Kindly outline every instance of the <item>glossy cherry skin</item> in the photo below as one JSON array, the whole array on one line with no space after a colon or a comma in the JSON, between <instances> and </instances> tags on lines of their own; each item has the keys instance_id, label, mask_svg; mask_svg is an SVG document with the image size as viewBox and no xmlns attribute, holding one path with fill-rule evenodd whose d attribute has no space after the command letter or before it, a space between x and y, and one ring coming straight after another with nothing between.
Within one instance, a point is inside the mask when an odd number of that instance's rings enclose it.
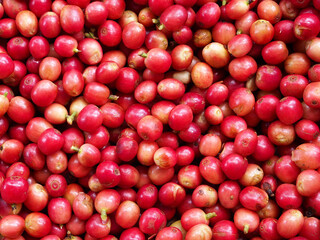
<instances>
[{"instance_id":1,"label":"glossy cherry skin","mask_svg":"<svg viewBox=\"0 0 320 240\"><path fill-rule=\"evenodd\" d=\"M10 118L16 122L22 124L24 124L30 121L33 117L35 113L35 109L32 103L26 99L20 96L17 96L12 99L11 99L7 113Z\"/></svg>"},{"instance_id":2,"label":"glossy cherry skin","mask_svg":"<svg viewBox=\"0 0 320 240\"><path fill-rule=\"evenodd\" d=\"M77 49L78 43L76 39L70 36L66 35L62 35L55 39L54 46L55 50L60 56L65 57L72 57L77 51Z\"/></svg>"},{"instance_id":3,"label":"glossy cherry skin","mask_svg":"<svg viewBox=\"0 0 320 240\"><path fill-rule=\"evenodd\" d=\"M222 170L221 163L217 158L213 157L206 157L202 159L199 166L199 170L201 174L202 177L209 182L213 184L220 184L224 181L226 177L223 171ZM215 172L215 174L213 175L209 173L211 172Z\"/></svg>"},{"instance_id":4,"label":"glossy cherry skin","mask_svg":"<svg viewBox=\"0 0 320 240\"><path fill-rule=\"evenodd\" d=\"M260 222L259 229L260 236L264 238L269 238L276 239L280 240L281 238L281 237L278 233L276 229L277 223L277 219L271 218L265 218Z\"/></svg>"},{"instance_id":5,"label":"glossy cherry skin","mask_svg":"<svg viewBox=\"0 0 320 240\"><path fill-rule=\"evenodd\" d=\"M212 231L210 227L208 225L204 224L198 224L194 226L187 232L185 239L188 240L195 239L200 237L207 240L212 239Z\"/></svg>"},{"instance_id":6,"label":"glossy cherry skin","mask_svg":"<svg viewBox=\"0 0 320 240\"><path fill-rule=\"evenodd\" d=\"M118 192L116 190L112 189L105 189L97 194L97 196L94 202L94 205L97 212L101 214L101 218L105 220L106 220L106 215L111 213L115 211L118 207L120 203L120 196Z\"/></svg>"},{"instance_id":7,"label":"glossy cherry skin","mask_svg":"<svg viewBox=\"0 0 320 240\"><path fill-rule=\"evenodd\" d=\"M178 99L183 96L183 95L185 91L185 87L181 81L171 78L167 78L160 81L158 84L157 90L159 95L163 98L167 100L174 100Z\"/></svg>"},{"instance_id":8,"label":"glossy cherry skin","mask_svg":"<svg viewBox=\"0 0 320 240\"><path fill-rule=\"evenodd\" d=\"M183 238L183 236L181 232L178 228L174 227L166 227L159 231L159 232L156 237L156 240L165 240L163 239L171 240L175 239L176 240L182 240Z\"/></svg>"},{"instance_id":9,"label":"glossy cherry skin","mask_svg":"<svg viewBox=\"0 0 320 240\"><path fill-rule=\"evenodd\" d=\"M177 31L184 25L187 19L187 11L183 6L179 5L173 5L164 10L160 17L160 21L164 26L167 30L172 32Z\"/></svg>"},{"instance_id":10,"label":"glossy cherry skin","mask_svg":"<svg viewBox=\"0 0 320 240\"><path fill-rule=\"evenodd\" d=\"M286 155L280 158L277 161L275 165L275 173L278 178L282 181L287 183L291 183L295 181L296 179L296 178L300 172L300 170L297 166L292 160L290 156ZM290 175L288 177L287 173L288 175L290 171Z\"/></svg>"},{"instance_id":11,"label":"glossy cherry skin","mask_svg":"<svg viewBox=\"0 0 320 240\"><path fill-rule=\"evenodd\" d=\"M16 16L16 21L17 27L19 31L22 35L26 37L30 37L34 36L37 32L38 28L38 20L35 14L32 12L28 10L22 10L24 11L20 11Z\"/></svg>"},{"instance_id":12,"label":"glossy cherry skin","mask_svg":"<svg viewBox=\"0 0 320 240\"><path fill-rule=\"evenodd\" d=\"M10 163L11 164L17 162L21 157L22 153L24 149L22 142L18 140L14 139L10 139L6 141L0 146L0 159L6 163Z\"/></svg>"},{"instance_id":13,"label":"glossy cherry skin","mask_svg":"<svg viewBox=\"0 0 320 240\"><path fill-rule=\"evenodd\" d=\"M257 71L257 64L255 60L251 57L247 55L246 56L233 59L229 64L228 68L231 76L236 80L241 82L246 81ZM245 72L245 74L240 74L240 72Z\"/></svg>"},{"instance_id":14,"label":"glossy cherry skin","mask_svg":"<svg viewBox=\"0 0 320 240\"><path fill-rule=\"evenodd\" d=\"M92 167L100 162L101 156L101 154L98 148L97 148L93 145L88 143L84 143L79 149L75 148L78 152L78 159L81 164L86 167Z\"/></svg>"},{"instance_id":15,"label":"glossy cherry skin","mask_svg":"<svg viewBox=\"0 0 320 240\"><path fill-rule=\"evenodd\" d=\"M277 115L280 120L281 121L286 124L289 125L295 122L300 119L303 115L303 111L301 103L294 97L286 97L282 99L281 99L276 109L276 111ZM295 109L293 113L292 109Z\"/></svg>"},{"instance_id":16,"label":"glossy cherry skin","mask_svg":"<svg viewBox=\"0 0 320 240\"><path fill-rule=\"evenodd\" d=\"M50 200L48 204L48 215L52 221L53 222L57 224L66 224L71 218L72 213L72 209L70 204L68 200L64 198L54 198Z\"/></svg>"},{"instance_id":17,"label":"glossy cherry skin","mask_svg":"<svg viewBox=\"0 0 320 240\"><path fill-rule=\"evenodd\" d=\"M108 187L111 188L117 185L120 181L120 171L119 166L115 163L111 161L104 161L98 165L96 170L96 174L100 182L104 184L107 184Z\"/></svg>"},{"instance_id":18,"label":"glossy cherry skin","mask_svg":"<svg viewBox=\"0 0 320 240\"><path fill-rule=\"evenodd\" d=\"M145 61L145 66L152 71L158 73L163 73L169 70L170 67L172 63L172 59L169 53L166 51L162 49L158 48L154 48L148 51Z\"/></svg>"},{"instance_id":19,"label":"glossy cherry skin","mask_svg":"<svg viewBox=\"0 0 320 240\"><path fill-rule=\"evenodd\" d=\"M115 82L115 86L117 90L123 93L130 93L134 92L135 88L136 88L140 81L139 75L137 71L131 68L125 67L121 69L120 69L118 78L117 78Z\"/></svg>"},{"instance_id":20,"label":"glossy cherry skin","mask_svg":"<svg viewBox=\"0 0 320 240\"><path fill-rule=\"evenodd\" d=\"M28 45L29 45L29 41L25 38L21 37L15 37L11 39L10 39L7 44L7 50L8 54L12 59L17 60L23 60L29 57L30 53ZM20 55L18 54L16 53L20 53Z\"/></svg>"},{"instance_id":21,"label":"glossy cherry skin","mask_svg":"<svg viewBox=\"0 0 320 240\"><path fill-rule=\"evenodd\" d=\"M136 201L140 208L145 209L147 209L153 207L156 203L158 199L158 190L155 185L151 184L146 184L140 188L139 189L137 193L136 200Z\"/></svg>"},{"instance_id":22,"label":"glossy cherry skin","mask_svg":"<svg viewBox=\"0 0 320 240\"><path fill-rule=\"evenodd\" d=\"M103 55L103 53L102 48L100 44L97 40L89 38L85 38L79 42L78 47L79 50L78 55L81 61L86 64L89 65L95 65L101 62Z\"/></svg>"},{"instance_id":23,"label":"glossy cherry skin","mask_svg":"<svg viewBox=\"0 0 320 240\"><path fill-rule=\"evenodd\" d=\"M111 47L117 46L121 41L122 34L122 30L120 24L119 26L118 22L110 20L106 20L108 21L104 21L99 27L98 30L98 36L101 43L106 46Z\"/></svg>"},{"instance_id":24,"label":"glossy cherry skin","mask_svg":"<svg viewBox=\"0 0 320 240\"><path fill-rule=\"evenodd\" d=\"M62 148L64 144L64 138L63 136L58 130L53 128L48 128L50 129L45 130L40 136L38 140L38 146L41 152L46 155L50 155L56 152Z\"/></svg>"},{"instance_id":25,"label":"glossy cherry skin","mask_svg":"<svg viewBox=\"0 0 320 240\"><path fill-rule=\"evenodd\" d=\"M109 217L105 220L102 220L99 214L93 214L86 223L86 232L92 236L93 237L98 238L102 238L107 236L110 232L111 225L111 221Z\"/></svg>"},{"instance_id":26,"label":"glossy cherry skin","mask_svg":"<svg viewBox=\"0 0 320 240\"><path fill-rule=\"evenodd\" d=\"M228 209L236 207L239 203L239 195L241 190L239 185L237 182L233 181L226 181L219 185L218 194L219 200L222 206Z\"/></svg>"},{"instance_id":27,"label":"glossy cherry skin","mask_svg":"<svg viewBox=\"0 0 320 240\"><path fill-rule=\"evenodd\" d=\"M119 240L124 240L129 238L130 239L145 240L145 236L143 232L137 227L132 227L134 228L130 228L123 231L120 236Z\"/></svg>"},{"instance_id":28,"label":"glossy cherry skin","mask_svg":"<svg viewBox=\"0 0 320 240\"><path fill-rule=\"evenodd\" d=\"M22 162L17 162L13 164L12 164L8 169L5 175L7 177L16 176L20 176L24 178L24 179L28 179L29 175L30 175L30 171L26 164Z\"/></svg>"},{"instance_id":29,"label":"glossy cherry skin","mask_svg":"<svg viewBox=\"0 0 320 240\"><path fill-rule=\"evenodd\" d=\"M107 18L108 14L108 10L106 5L102 3L98 2L93 2L89 4L88 4L85 9L85 17L86 21L93 25L101 25Z\"/></svg>"},{"instance_id":30,"label":"glossy cherry skin","mask_svg":"<svg viewBox=\"0 0 320 240\"><path fill-rule=\"evenodd\" d=\"M189 93L185 93L181 99L180 102L182 104L188 105L192 110L194 114L198 114L202 112L205 108L205 101L204 96L201 95L201 94L194 92L187 92Z\"/></svg>"},{"instance_id":31,"label":"glossy cherry skin","mask_svg":"<svg viewBox=\"0 0 320 240\"><path fill-rule=\"evenodd\" d=\"M309 197L315 194L319 191L319 186L315 183L319 180L317 180L320 176L318 172L314 170L305 170L298 175L296 183L297 189L300 195L305 196L309 196Z\"/></svg>"},{"instance_id":32,"label":"glossy cherry skin","mask_svg":"<svg viewBox=\"0 0 320 240\"><path fill-rule=\"evenodd\" d=\"M92 132L96 130L97 130L97 128L101 126L103 121L103 116L99 108L96 106L92 104L90 104L81 110L77 118L77 123L79 128L84 131L88 132Z\"/></svg>"},{"instance_id":33,"label":"glossy cherry skin","mask_svg":"<svg viewBox=\"0 0 320 240\"><path fill-rule=\"evenodd\" d=\"M255 112L261 120L270 122L276 119L276 107L279 102L279 100L276 96L270 95L265 95L258 100L256 101L255 106L254 108Z\"/></svg>"},{"instance_id":34,"label":"glossy cherry skin","mask_svg":"<svg viewBox=\"0 0 320 240\"><path fill-rule=\"evenodd\" d=\"M255 211L259 210L265 207L267 204L269 200L268 194L265 191L260 188L252 186L249 186L241 190L239 197L240 201L240 202L242 205L248 209Z\"/></svg>"},{"instance_id":35,"label":"glossy cherry skin","mask_svg":"<svg viewBox=\"0 0 320 240\"><path fill-rule=\"evenodd\" d=\"M287 75L281 79L280 85L280 89L281 93L285 96L291 96L295 97L299 99L303 97L303 93L305 88L308 84L308 79L301 75Z\"/></svg>"},{"instance_id":36,"label":"glossy cherry skin","mask_svg":"<svg viewBox=\"0 0 320 240\"><path fill-rule=\"evenodd\" d=\"M319 220L317 218L313 217L308 217L310 218L305 218L304 224L302 229L299 234L301 236L306 237L304 238L314 239L318 236L319 232L318 228L319 222Z\"/></svg>"},{"instance_id":37,"label":"glossy cherry skin","mask_svg":"<svg viewBox=\"0 0 320 240\"><path fill-rule=\"evenodd\" d=\"M60 19L58 15L54 12L48 11L41 16L39 20L39 28L44 37L49 38L54 38L58 36L61 30Z\"/></svg>"},{"instance_id":38,"label":"glossy cherry skin","mask_svg":"<svg viewBox=\"0 0 320 240\"><path fill-rule=\"evenodd\" d=\"M26 199L24 202L24 206L25 206L31 211L38 212L42 210L47 206L49 196L48 198L48 196L47 189L46 191L45 187L38 183L34 183L30 185L29 186Z\"/></svg>"},{"instance_id":39,"label":"glossy cherry skin","mask_svg":"<svg viewBox=\"0 0 320 240\"><path fill-rule=\"evenodd\" d=\"M149 115L146 116L140 119L137 125L137 131L140 137L144 139L144 140L153 141L157 140L161 135L163 130L163 125L159 119L153 116Z\"/></svg>"},{"instance_id":40,"label":"glossy cherry skin","mask_svg":"<svg viewBox=\"0 0 320 240\"><path fill-rule=\"evenodd\" d=\"M238 239L239 235L238 231L235 225L232 221L226 220L221 220L215 224L212 230L213 238L215 240L222 240L226 238L227 236L229 240L234 240Z\"/></svg>"},{"instance_id":41,"label":"glossy cherry skin","mask_svg":"<svg viewBox=\"0 0 320 240\"><path fill-rule=\"evenodd\" d=\"M109 102L100 107L103 117L103 125L109 128L116 128L120 126L122 126L121 125L125 119L125 113L122 107L114 103L109 103Z\"/></svg>"},{"instance_id":42,"label":"glossy cherry skin","mask_svg":"<svg viewBox=\"0 0 320 240\"><path fill-rule=\"evenodd\" d=\"M73 34L79 32L83 28L84 24L84 15L80 7L73 5L66 5L66 6L62 8L60 15L60 20L62 29L66 32L70 34Z\"/></svg>"},{"instance_id":43,"label":"glossy cherry skin","mask_svg":"<svg viewBox=\"0 0 320 240\"><path fill-rule=\"evenodd\" d=\"M217 191L213 188L207 185L203 184L201 185L200 185L193 191L192 196L192 201L196 207L212 207L217 203L218 197Z\"/></svg>"},{"instance_id":44,"label":"glossy cherry skin","mask_svg":"<svg viewBox=\"0 0 320 240\"><path fill-rule=\"evenodd\" d=\"M249 210L245 208L238 208L240 209L236 210L234 217L234 222L236 226L239 230L244 232L246 234L252 232L253 232L258 228L259 224L259 217L257 213L253 211Z\"/></svg>"},{"instance_id":45,"label":"glossy cherry skin","mask_svg":"<svg viewBox=\"0 0 320 240\"><path fill-rule=\"evenodd\" d=\"M17 215L8 215L1 219L0 224L0 233L3 237L8 238L18 238L22 233L25 225L24 220L21 216Z\"/></svg>"},{"instance_id":46,"label":"glossy cherry skin","mask_svg":"<svg viewBox=\"0 0 320 240\"><path fill-rule=\"evenodd\" d=\"M250 90L246 88L239 88L235 90L234 90L229 97L229 105L232 110L238 115L236 116L244 116L248 114L252 111L253 108L255 103L255 99L254 96Z\"/></svg>"},{"instance_id":47,"label":"glossy cherry skin","mask_svg":"<svg viewBox=\"0 0 320 240\"><path fill-rule=\"evenodd\" d=\"M304 90L303 95L303 99L305 103L309 106L313 108L319 108L319 100L316 94L315 93L319 88L320 84L317 82L310 82L312 83L308 84Z\"/></svg>"},{"instance_id":48,"label":"glossy cherry skin","mask_svg":"<svg viewBox=\"0 0 320 240\"><path fill-rule=\"evenodd\" d=\"M184 188L183 189L180 185L173 183L167 183L161 187L159 191L159 201L164 205L170 207L175 207L181 204L181 203L184 199L186 195Z\"/></svg>"},{"instance_id":49,"label":"glossy cherry skin","mask_svg":"<svg viewBox=\"0 0 320 240\"><path fill-rule=\"evenodd\" d=\"M110 91L108 87L100 83L95 82L91 82L87 84L86 84L83 95L86 101L90 104L94 104L98 106L101 106L108 102L110 93Z\"/></svg>"},{"instance_id":50,"label":"glossy cherry skin","mask_svg":"<svg viewBox=\"0 0 320 240\"><path fill-rule=\"evenodd\" d=\"M63 151L67 153L73 153L77 152L71 147L75 147L79 148L83 145L84 141L84 137L82 132L79 129L75 128L69 128L62 132L62 134L65 140L64 142L64 146L62 148Z\"/></svg>"},{"instance_id":51,"label":"glossy cherry skin","mask_svg":"<svg viewBox=\"0 0 320 240\"><path fill-rule=\"evenodd\" d=\"M152 235L156 233L166 226L166 222L167 222L164 214L160 209L156 208L149 208L151 209L147 209L141 216L139 222L139 227L144 234Z\"/></svg>"},{"instance_id":52,"label":"glossy cherry skin","mask_svg":"<svg viewBox=\"0 0 320 240\"><path fill-rule=\"evenodd\" d=\"M65 178L61 175L56 174L52 174L46 179L45 183L45 187L49 195L53 197L60 197L64 195L66 191L67 186L67 182Z\"/></svg>"},{"instance_id":53,"label":"glossy cherry skin","mask_svg":"<svg viewBox=\"0 0 320 240\"><path fill-rule=\"evenodd\" d=\"M299 208L301 205L303 200L301 195L298 192L294 184L283 184L279 185L275 193L275 195L276 201L279 206L284 209L297 208Z\"/></svg>"},{"instance_id":54,"label":"glossy cherry skin","mask_svg":"<svg viewBox=\"0 0 320 240\"><path fill-rule=\"evenodd\" d=\"M116 147L116 151L118 155L119 159L120 159L127 162L131 160L136 156L138 149L138 144L134 139L127 137L121 137L117 142Z\"/></svg>"},{"instance_id":55,"label":"glossy cherry skin","mask_svg":"<svg viewBox=\"0 0 320 240\"><path fill-rule=\"evenodd\" d=\"M240 179L244 174L247 168L248 164L248 163L247 159L242 157L241 155L235 154L231 154L227 156L222 160L221 165L222 170L226 175L228 178L233 180Z\"/></svg>"},{"instance_id":56,"label":"glossy cherry skin","mask_svg":"<svg viewBox=\"0 0 320 240\"><path fill-rule=\"evenodd\" d=\"M55 57L47 56L49 57L45 57L40 63L39 68L39 76L42 78L40 79L54 81L58 80L59 77L61 72L61 64L59 60Z\"/></svg>"},{"instance_id":57,"label":"glossy cherry skin","mask_svg":"<svg viewBox=\"0 0 320 240\"><path fill-rule=\"evenodd\" d=\"M120 69L117 63L113 61L105 61L101 63L96 70L95 75L97 81L105 84L110 83L116 80L119 75L120 72L119 71Z\"/></svg>"},{"instance_id":58,"label":"glossy cherry skin","mask_svg":"<svg viewBox=\"0 0 320 240\"><path fill-rule=\"evenodd\" d=\"M133 21L124 26L123 30L122 31L122 41L127 48L132 49L136 49L140 48L143 44L145 39L146 32L145 28L141 23L135 22Z\"/></svg>"},{"instance_id":59,"label":"glossy cherry skin","mask_svg":"<svg viewBox=\"0 0 320 240\"><path fill-rule=\"evenodd\" d=\"M36 36L32 38L31 38L29 43L29 47L30 53L34 58L39 59L43 58L47 56L49 52L49 43L44 37Z\"/></svg>"},{"instance_id":60,"label":"glossy cherry skin","mask_svg":"<svg viewBox=\"0 0 320 240\"><path fill-rule=\"evenodd\" d=\"M151 10L155 15L160 16L163 11L170 6L173 5L173 1L171 0L160 0L162 1L150 0L152 1L148 1L149 6Z\"/></svg>"},{"instance_id":61,"label":"glossy cherry skin","mask_svg":"<svg viewBox=\"0 0 320 240\"><path fill-rule=\"evenodd\" d=\"M45 155L43 154L35 143L33 143L26 145L26 147L24 148L23 155L24 161L27 165L30 168L34 170L42 170L45 165Z\"/></svg>"},{"instance_id":62,"label":"glossy cherry skin","mask_svg":"<svg viewBox=\"0 0 320 240\"><path fill-rule=\"evenodd\" d=\"M123 201L119 206L115 214L115 217L116 221L121 227L126 228L130 228L134 226L137 222L139 218L140 214L140 209L138 205L134 202L130 201Z\"/></svg>"},{"instance_id":63,"label":"glossy cherry skin","mask_svg":"<svg viewBox=\"0 0 320 240\"><path fill-rule=\"evenodd\" d=\"M17 176L11 176L13 177L5 178L5 179L2 184L1 189L1 195L2 199L11 204L17 203L21 203L25 201L27 197L28 183L24 178Z\"/></svg>"},{"instance_id":64,"label":"glossy cherry skin","mask_svg":"<svg viewBox=\"0 0 320 240\"><path fill-rule=\"evenodd\" d=\"M192 121L193 119L192 109L187 105L181 104L182 105L178 105L172 109L169 115L169 125L172 129L177 131L185 129Z\"/></svg>"},{"instance_id":65,"label":"glossy cherry skin","mask_svg":"<svg viewBox=\"0 0 320 240\"><path fill-rule=\"evenodd\" d=\"M29 235L33 237L40 238L45 236L48 235L51 230L52 223L51 222L50 218L46 215L40 212L33 212L29 214L28 214L25 219L25 230Z\"/></svg>"},{"instance_id":66,"label":"glossy cherry skin","mask_svg":"<svg viewBox=\"0 0 320 240\"><path fill-rule=\"evenodd\" d=\"M295 35L298 39L303 40L311 39L318 35L318 34L320 31L319 23L320 23L318 18L314 14L310 13L306 13L298 16L294 21L294 31Z\"/></svg>"},{"instance_id":67,"label":"glossy cherry skin","mask_svg":"<svg viewBox=\"0 0 320 240\"><path fill-rule=\"evenodd\" d=\"M290 209L282 213L278 220L277 227L277 228L279 235L286 238L290 238L296 236L298 232L302 229L304 220L302 214L299 210L295 209ZM292 226L291 231L287 231L289 226Z\"/></svg>"},{"instance_id":68,"label":"glossy cherry skin","mask_svg":"<svg viewBox=\"0 0 320 240\"><path fill-rule=\"evenodd\" d=\"M199 27L204 28L209 28L215 25L220 17L221 13L221 11L219 7L216 3L209 2L205 4L197 11L196 16L196 23Z\"/></svg>"}]
</instances>

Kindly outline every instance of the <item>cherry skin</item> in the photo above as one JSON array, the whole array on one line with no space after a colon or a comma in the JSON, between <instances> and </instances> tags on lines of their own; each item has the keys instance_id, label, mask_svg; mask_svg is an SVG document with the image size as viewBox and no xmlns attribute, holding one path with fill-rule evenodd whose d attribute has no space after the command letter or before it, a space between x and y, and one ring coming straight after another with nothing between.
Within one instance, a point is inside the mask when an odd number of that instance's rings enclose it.
<instances>
[{"instance_id":1,"label":"cherry skin","mask_svg":"<svg viewBox=\"0 0 320 240\"><path fill-rule=\"evenodd\" d=\"M40 238L45 236L48 235L51 230L52 223L51 222L50 218L46 215L40 212L33 212L29 214L28 214L25 219L25 230L29 235L33 237Z\"/></svg>"},{"instance_id":2,"label":"cherry skin","mask_svg":"<svg viewBox=\"0 0 320 240\"><path fill-rule=\"evenodd\" d=\"M48 128L50 129L45 130L40 136L37 143L40 150L40 151L46 155L50 155L56 152L62 148L64 144L64 140L63 136L58 130L53 128Z\"/></svg>"},{"instance_id":3,"label":"cherry skin","mask_svg":"<svg viewBox=\"0 0 320 240\"><path fill-rule=\"evenodd\" d=\"M64 198L53 198L55 199L51 199L48 204L48 214L50 218L52 221L53 222L57 224L66 224L71 219L72 211L69 201Z\"/></svg>"},{"instance_id":4,"label":"cherry skin","mask_svg":"<svg viewBox=\"0 0 320 240\"><path fill-rule=\"evenodd\" d=\"M6 178L3 182L1 188L1 195L2 199L11 204L17 203L21 203L25 201L27 197L28 183L24 178L17 176L11 176L13 177Z\"/></svg>"},{"instance_id":5,"label":"cherry skin","mask_svg":"<svg viewBox=\"0 0 320 240\"><path fill-rule=\"evenodd\" d=\"M107 236L110 232L111 225L111 221L109 217L107 219L103 220L101 218L99 215L100 214L96 214L92 215L86 223L85 229L86 227L86 232L92 236L93 237L98 238L102 238Z\"/></svg>"},{"instance_id":6,"label":"cherry skin","mask_svg":"<svg viewBox=\"0 0 320 240\"><path fill-rule=\"evenodd\" d=\"M9 215L1 219L0 226L0 232L3 237L10 238L15 238L19 237L22 233L25 225L24 220L21 216L17 215Z\"/></svg>"},{"instance_id":7,"label":"cherry skin","mask_svg":"<svg viewBox=\"0 0 320 240\"><path fill-rule=\"evenodd\" d=\"M116 186L120 181L120 171L119 166L115 163L111 161L104 161L98 165L96 170L96 174L98 178L101 183L105 183L110 188Z\"/></svg>"},{"instance_id":8,"label":"cherry skin","mask_svg":"<svg viewBox=\"0 0 320 240\"><path fill-rule=\"evenodd\" d=\"M77 123L79 128L84 131L88 132L92 132L98 129L102 124L103 120L103 116L99 108L96 106L92 104L90 104L81 110L77 118Z\"/></svg>"},{"instance_id":9,"label":"cherry skin","mask_svg":"<svg viewBox=\"0 0 320 240\"><path fill-rule=\"evenodd\" d=\"M165 227L166 223L167 222L164 214L160 209L156 208L149 208L151 209L147 209L141 216L139 222L139 227L143 233L150 235L152 235L156 233L160 230Z\"/></svg>"},{"instance_id":10,"label":"cherry skin","mask_svg":"<svg viewBox=\"0 0 320 240\"><path fill-rule=\"evenodd\" d=\"M169 70L170 67L172 62L172 59L169 53L162 49L158 48L153 48L146 54L145 59L145 66L152 71L158 73L163 73Z\"/></svg>"}]
</instances>

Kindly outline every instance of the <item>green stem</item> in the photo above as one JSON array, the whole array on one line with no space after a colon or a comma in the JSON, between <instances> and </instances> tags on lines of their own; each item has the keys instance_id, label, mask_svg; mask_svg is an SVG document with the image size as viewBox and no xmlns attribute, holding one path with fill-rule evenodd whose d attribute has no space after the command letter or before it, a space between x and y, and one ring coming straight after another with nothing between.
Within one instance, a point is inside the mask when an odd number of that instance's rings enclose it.
<instances>
[{"instance_id":1,"label":"green stem","mask_svg":"<svg viewBox=\"0 0 320 240\"><path fill-rule=\"evenodd\" d=\"M78 152L81 150L77 147L75 146L74 145L73 147L72 145L71 150Z\"/></svg>"},{"instance_id":2,"label":"green stem","mask_svg":"<svg viewBox=\"0 0 320 240\"><path fill-rule=\"evenodd\" d=\"M68 124L71 125L72 125L75 118L77 114L77 112L73 112L71 115L67 115L66 118Z\"/></svg>"},{"instance_id":3,"label":"green stem","mask_svg":"<svg viewBox=\"0 0 320 240\"><path fill-rule=\"evenodd\" d=\"M154 24L158 24L160 22L159 19L152 19L152 21Z\"/></svg>"},{"instance_id":4,"label":"green stem","mask_svg":"<svg viewBox=\"0 0 320 240\"><path fill-rule=\"evenodd\" d=\"M7 97L8 93L9 92L5 92L3 95L5 96L3 97Z\"/></svg>"},{"instance_id":5,"label":"green stem","mask_svg":"<svg viewBox=\"0 0 320 240\"><path fill-rule=\"evenodd\" d=\"M159 30L163 30L164 29L164 25L163 24L159 24L157 25Z\"/></svg>"},{"instance_id":6,"label":"green stem","mask_svg":"<svg viewBox=\"0 0 320 240\"><path fill-rule=\"evenodd\" d=\"M238 29L236 33L237 35L242 34L242 30Z\"/></svg>"},{"instance_id":7,"label":"green stem","mask_svg":"<svg viewBox=\"0 0 320 240\"><path fill-rule=\"evenodd\" d=\"M13 211L17 209L16 204L11 204L11 207Z\"/></svg>"},{"instance_id":8,"label":"green stem","mask_svg":"<svg viewBox=\"0 0 320 240\"><path fill-rule=\"evenodd\" d=\"M212 218L213 217L217 216L218 215L214 212L210 213L207 213L206 216L207 221L208 220Z\"/></svg>"},{"instance_id":9,"label":"green stem","mask_svg":"<svg viewBox=\"0 0 320 240\"><path fill-rule=\"evenodd\" d=\"M109 98L109 100L115 101L119 99L119 96L115 95L110 95Z\"/></svg>"},{"instance_id":10,"label":"green stem","mask_svg":"<svg viewBox=\"0 0 320 240\"><path fill-rule=\"evenodd\" d=\"M164 27L163 23L162 25L159 19L152 19L152 22L157 26L158 30L162 30Z\"/></svg>"},{"instance_id":11,"label":"green stem","mask_svg":"<svg viewBox=\"0 0 320 240\"><path fill-rule=\"evenodd\" d=\"M101 212L101 219L104 221L108 220L107 219L107 214L106 209L102 209Z\"/></svg>"},{"instance_id":12,"label":"green stem","mask_svg":"<svg viewBox=\"0 0 320 240\"><path fill-rule=\"evenodd\" d=\"M244 234L248 234L249 230L249 225L247 224L244 225L244 231L243 229Z\"/></svg>"},{"instance_id":13,"label":"green stem","mask_svg":"<svg viewBox=\"0 0 320 240\"><path fill-rule=\"evenodd\" d=\"M93 34L95 33L90 32L89 33L85 33L85 37L90 38L97 40L98 38Z\"/></svg>"},{"instance_id":14,"label":"green stem","mask_svg":"<svg viewBox=\"0 0 320 240\"><path fill-rule=\"evenodd\" d=\"M148 54L147 56L147 53L141 52L143 53L139 53L139 57L140 56L144 58L147 58Z\"/></svg>"}]
</instances>

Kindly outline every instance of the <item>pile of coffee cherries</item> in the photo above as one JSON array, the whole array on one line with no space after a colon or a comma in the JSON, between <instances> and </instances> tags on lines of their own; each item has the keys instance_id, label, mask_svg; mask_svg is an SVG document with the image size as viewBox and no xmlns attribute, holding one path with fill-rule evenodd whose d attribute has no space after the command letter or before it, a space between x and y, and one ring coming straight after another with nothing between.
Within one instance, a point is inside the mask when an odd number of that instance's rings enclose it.
<instances>
[{"instance_id":1,"label":"pile of coffee cherries","mask_svg":"<svg viewBox=\"0 0 320 240\"><path fill-rule=\"evenodd\" d=\"M0 240L17 240L153 240L320 240L320 70L320 0L39 0L0 0Z\"/></svg>"}]
</instances>

